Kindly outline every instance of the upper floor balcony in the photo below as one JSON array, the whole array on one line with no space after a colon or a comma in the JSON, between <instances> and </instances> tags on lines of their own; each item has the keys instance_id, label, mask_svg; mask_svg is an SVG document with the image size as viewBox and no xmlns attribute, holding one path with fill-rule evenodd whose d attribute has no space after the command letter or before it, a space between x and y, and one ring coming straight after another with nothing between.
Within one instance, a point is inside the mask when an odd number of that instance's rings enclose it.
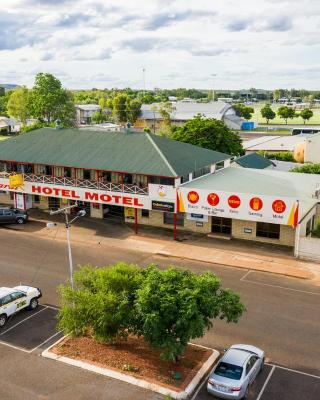
<instances>
[{"instance_id":1,"label":"upper floor balcony","mask_svg":"<svg viewBox=\"0 0 320 400\"><path fill-rule=\"evenodd\" d=\"M29 182L35 183L39 183L69 187L74 187L107 191L125 193L144 195L148 195L148 186L139 185L135 184L121 183L117 183L107 182L102 179L97 180L81 179L77 179L66 177L62 177L47 175L40 175L32 173L23 173L24 181ZM0 177L8 179L10 175L16 174L18 172L12 172L0 171Z\"/></svg>"}]
</instances>

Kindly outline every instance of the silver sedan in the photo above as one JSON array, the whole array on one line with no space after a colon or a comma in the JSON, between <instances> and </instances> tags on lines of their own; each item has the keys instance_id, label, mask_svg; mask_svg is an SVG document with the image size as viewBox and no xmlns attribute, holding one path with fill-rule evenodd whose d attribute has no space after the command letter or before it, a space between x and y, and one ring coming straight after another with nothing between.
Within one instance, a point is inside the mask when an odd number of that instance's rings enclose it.
<instances>
[{"instance_id":1,"label":"silver sedan","mask_svg":"<svg viewBox=\"0 0 320 400\"><path fill-rule=\"evenodd\" d=\"M207 385L207 392L221 399L247 399L249 388L260 371L262 371L264 364L264 352L260 349L250 345L238 344L230 347L223 356L210 375Z\"/></svg>"}]
</instances>

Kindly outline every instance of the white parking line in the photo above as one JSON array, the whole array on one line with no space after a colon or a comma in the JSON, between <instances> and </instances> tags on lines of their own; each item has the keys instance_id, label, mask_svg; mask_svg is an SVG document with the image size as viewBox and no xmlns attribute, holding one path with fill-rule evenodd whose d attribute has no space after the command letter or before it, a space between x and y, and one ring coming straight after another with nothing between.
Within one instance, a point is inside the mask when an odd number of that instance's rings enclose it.
<instances>
[{"instance_id":1,"label":"white parking line","mask_svg":"<svg viewBox=\"0 0 320 400\"><path fill-rule=\"evenodd\" d=\"M15 328L17 326L31 318L38 314L47 309L47 307L44 308L37 312L24 319L18 323L14 325L8 329L2 332L0 335L1 336Z\"/></svg>"},{"instance_id":2,"label":"white parking line","mask_svg":"<svg viewBox=\"0 0 320 400\"><path fill-rule=\"evenodd\" d=\"M58 332L57 332L53 335L51 336L47 339L31 350L28 352L31 353L40 347L48 342L53 338L59 334L60 334L64 331L60 331Z\"/></svg>"},{"instance_id":3,"label":"white parking line","mask_svg":"<svg viewBox=\"0 0 320 400\"><path fill-rule=\"evenodd\" d=\"M260 400L269 381L276 367L274 366L272 366L272 368L268 375L268 376L260 392L259 393L257 398L256 399L256 400Z\"/></svg>"},{"instance_id":4,"label":"white parking line","mask_svg":"<svg viewBox=\"0 0 320 400\"><path fill-rule=\"evenodd\" d=\"M265 365L268 365L277 368L285 370L291 372L307 376L318 379L320 379L320 376L311 374L296 370L285 367L284 367L277 365L269 363L265 363Z\"/></svg>"},{"instance_id":5,"label":"white parking line","mask_svg":"<svg viewBox=\"0 0 320 400\"><path fill-rule=\"evenodd\" d=\"M14 349L22 351L26 353L29 353L29 351L20 347L12 345L8 343L1 341L0 340L0 344Z\"/></svg>"},{"instance_id":6,"label":"white parking line","mask_svg":"<svg viewBox=\"0 0 320 400\"><path fill-rule=\"evenodd\" d=\"M308 291L297 289L285 287L278 285L269 284L260 282L253 281L245 279L244 278L249 274L245 274L240 280L247 283L250 283L264 286L277 288L280 289L298 292L308 294L320 296L320 293ZM251 272L255 272L253 271L248 271Z\"/></svg>"},{"instance_id":7,"label":"white parking line","mask_svg":"<svg viewBox=\"0 0 320 400\"><path fill-rule=\"evenodd\" d=\"M191 400L195 400L199 392L206 383L208 379L211 374L214 367L210 370L210 371L206 376L205 378L196 391L192 397Z\"/></svg>"},{"instance_id":8,"label":"white parking line","mask_svg":"<svg viewBox=\"0 0 320 400\"><path fill-rule=\"evenodd\" d=\"M253 271L249 270L244 274L245 275L241 277L240 280L241 281L242 281Z\"/></svg>"}]
</instances>

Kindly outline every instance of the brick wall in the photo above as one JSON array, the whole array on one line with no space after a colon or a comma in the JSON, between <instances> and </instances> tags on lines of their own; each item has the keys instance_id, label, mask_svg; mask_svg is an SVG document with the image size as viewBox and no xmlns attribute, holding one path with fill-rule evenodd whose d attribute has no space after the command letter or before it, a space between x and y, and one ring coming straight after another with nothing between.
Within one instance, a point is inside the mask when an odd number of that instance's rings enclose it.
<instances>
[{"instance_id":1,"label":"brick wall","mask_svg":"<svg viewBox=\"0 0 320 400\"><path fill-rule=\"evenodd\" d=\"M283 225L280 226L280 239L273 239L261 237L256 237L256 222L252 221L234 220L232 222L232 237L247 240L251 240L259 242L279 244L289 246L294 246L295 240L295 230L289 226ZM246 228L253 230L251 233L245 233L244 230Z\"/></svg>"}]
</instances>

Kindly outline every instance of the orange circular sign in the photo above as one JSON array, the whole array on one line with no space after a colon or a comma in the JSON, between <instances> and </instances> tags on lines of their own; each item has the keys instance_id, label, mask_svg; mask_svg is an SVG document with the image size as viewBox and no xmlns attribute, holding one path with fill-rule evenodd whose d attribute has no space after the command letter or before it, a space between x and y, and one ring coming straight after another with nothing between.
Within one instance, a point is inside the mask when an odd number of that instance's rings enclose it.
<instances>
[{"instance_id":1,"label":"orange circular sign","mask_svg":"<svg viewBox=\"0 0 320 400\"><path fill-rule=\"evenodd\" d=\"M199 195L198 193L194 191L191 191L189 192L187 197L189 202L193 204L197 203L199 200Z\"/></svg>"},{"instance_id":2,"label":"orange circular sign","mask_svg":"<svg viewBox=\"0 0 320 400\"><path fill-rule=\"evenodd\" d=\"M214 193L209 193L207 197L207 201L211 206L215 206L219 204L220 199L218 195Z\"/></svg>"},{"instance_id":3,"label":"orange circular sign","mask_svg":"<svg viewBox=\"0 0 320 400\"><path fill-rule=\"evenodd\" d=\"M256 197L252 198L251 198L250 202L250 206L252 210L257 211L261 210L263 206L263 202L260 198Z\"/></svg>"},{"instance_id":4,"label":"orange circular sign","mask_svg":"<svg viewBox=\"0 0 320 400\"><path fill-rule=\"evenodd\" d=\"M286 210L286 205L284 201L282 200L275 200L272 204L272 208L274 212L281 214L282 213Z\"/></svg>"},{"instance_id":5,"label":"orange circular sign","mask_svg":"<svg viewBox=\"0 0 320 400\"><path fill-rule=\"evenodd\" d=\"M229 207L234 208L234 209L239 207L241 203L241 202L240 198L236 195L233 195L228 198L228 203Z\"/></svg>"}]
</instances>

